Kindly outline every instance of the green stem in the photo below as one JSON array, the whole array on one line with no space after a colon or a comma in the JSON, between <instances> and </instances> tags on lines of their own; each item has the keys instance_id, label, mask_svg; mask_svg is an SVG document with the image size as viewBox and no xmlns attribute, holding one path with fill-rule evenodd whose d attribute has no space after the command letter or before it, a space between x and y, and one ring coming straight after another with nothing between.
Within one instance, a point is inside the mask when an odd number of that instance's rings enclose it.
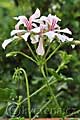
<instances>
[{"instance_id":1,"label":"green stem","mask_svg":"<svg viewBox=\"0 0 80 120\"><path fill-rule=\"evenodd\" d=\"M37 115L41 113L43 109L44 110L51 102L52 100L52 97L47 103L46 101L46 105L45 103L41 108L35 115L32 119L33 120L37 117Z\"/></svg>"},{"instance_id":2,"label":"green stem","mask_svg":"<svg viewBox=\"0 0 80 120\"><path fill-rule=\"evenodd\" d=\"M57 51L62 45L61 43L49 56L46 60L45 62L47 62Z\"/></svg>"},{"instance_id":3,"label":"green stem","mask_svg":"<svg viewBox=\"0 0 80 120\"><path fill-rule=\"evenodd\" d=\"M47 62L59 49L61 47L65 45L80 45L80 41L76 40L74 41L69 41L61 43L49 56L46 60L45 62Z\"/></svg>"},{"instance_id":4,"label":"green stem","mask_svg":"<svg viewBox=\"0 0 80 120\"><path fill-rule=\"evenodd\" d=\"M64 65L64 63L61 63L58 68L57 67L56 73L58 73Z\"/></svg>"},{"instance_id":5,"label":"green stem","mask_svg":"<svg viewBox=\"0 0 80 120\"><path fill-rule=\"evenodd\" d=\"M56 106L57 110L61 110L61 112L62 112L61 108L58 103L56 98L51 87L50 86L46 76L44 70L43 65L41 68L41 72L47 84L47 86L49 90L51 97L51 99L55 100L53 101L53 105L57 105ZM55 104L54 103L55 101ZM53 106L53 107L54 107L55 106ZM63 117L63 116L62 115L62 117Z\"/></svg>"},{"instance_id":6,"label":"green stem","mask_svg":"<svg viewBox=\"0 0 80 120\"><path fill-rule=\"evenodd\" d=\"M33 56L37 61L37 58L33 51L28 42L26 43Z\"/></svg>"},{"instance_id":7,"label":"green stem","mask_svg":"<svg viewBox=\"0 0 80 120\"><path fill-rule=\"evenodd\" d=\"M28 59L36 63L37 65L37 62L31 57L22 52L18 51L13 51L15 52L11 52L7 54L6 53L6 57L12 56L18 54L22 55Z\"/></svg>"},{"instance_id":8,"label":"green stem","mask_svg":"<svg viewBox=\"0 0 80 120\"><path fill-rule=\"evenodd\" d=\"M42 65L41 67L41 72L43 76L46 81L47 86L50 91L51 96L53 96L53 92L51 88L47 79L44 71L44 67Z\"/></svg>"},{"instance_id":9,"label":"green stem","mask_svg":"<svg viewBox=\"0 0 80 120\"><path fill-rule=\"evenodd\" d=\"M73 112L70 114L65 117L70 117L76 114L80 113L80 110L76 110L78 111Z\"/></svg>"},{"instance_id":10,"label":"green stem","mask_svg":"<svg viewBox=\"0 0 80 120\"><path fill-rule=\"evenodd\" d=\"M48 75L47 64L46 62L44 66L45 67L45 71L47 77Z\"/></svg>"},{"instance_id":11,"label":"green stem","mask_svg":"<svg viewBox=\"0 0 80 120\"><path fill-rule=\"evenodd\" d=\"M47 87L47 84L44 85L33 93L29 96L31 98L32 97L43 90L43 89ZM53 81L50 83L48 84L51 85L57 82L57 80ZM21 102L20 104L24 103L28 98L26 98L22 101ZM49 81L50 82L53 78L52 76Z\"/></svg>"},{"instance_id":12,"label":"green stem","mask_svg":"<svg viewBox=\"0 0 80 120\"><path fill-rule=\"evenodd\" d=\"M30 99L29 95L30 97L29 92L29 87L27 75L24 69L20 68L21 71L23 71L26 81L27 94L28 102L28 108L29 120L31 120L31 109L30 111L31 108L30 103Z\"/></svg>"},{"instance_id":13,"label":"green stem","mask_svg":"<svg viewBox=\"0 0 80 120\"><path fill-rule=\"evenodd\" d=\"M20 104L17 104L17 106L14 111L14 112L11 117L11 118L15 117L15 115L17 112L19 108Z\"/></svg>"},{"instance_id":14,"label":"green stem","mask_svg":"<svg viewBox=\"0 0 80 120\"><path fill-rule=\"evenodd\" d=\"M32 119L33 120L36 118L38 114L39 114L50 104L53 99L52 97L48 102L45 103L35 115ZM56 98L61 95L62 92L58 94L57 93Z\"/></svg>"},{"instance_id":15,"label":"green stem","mask_svg":"<svg viewBox=\"0 0 80 120\"><path fill-rule=\"evenodd\" d=\"M21 104L20 103L22 99L21 95L20 97L19 95L19 101L18 99L17 103L15 103L17 106L14 111L11 117L13 117L11 118L15 117L15 115L17 112Z\"/></svg>"},{"instance_id":16,"label":"green stem","mask_svg":"<svg viewBox=\"0 0 80 120\"><path fill-rule=\"evenodd\" d=\"M50 44L46 52L44 58L45 56L45 59L48 54L51 47L51 44Z\"/></svg>"}]
</instances>

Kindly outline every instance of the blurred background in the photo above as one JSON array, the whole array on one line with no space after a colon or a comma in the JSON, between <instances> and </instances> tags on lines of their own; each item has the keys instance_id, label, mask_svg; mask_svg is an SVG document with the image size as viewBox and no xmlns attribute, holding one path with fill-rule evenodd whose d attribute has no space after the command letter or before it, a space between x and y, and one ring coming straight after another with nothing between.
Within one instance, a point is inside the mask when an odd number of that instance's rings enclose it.
<instances>
[{"instance_id":1,"label":"blurred background","mask_svg":"<svg viewBox=\"0 0 80 120\"><path fill-rule=\"evenodd\" d=\"M25 81L23 76L20 75L20 79L16 78L16 80L13 80L13 75L16 67L22 67L27 71L31 89L31 93L37 89L42 85L42 78L37 76L40 74L37 70L37 68L33 63L28 60L27 60L20 55L17 55L17 57L14 56L7 59L6 54L9 52L18 50L22 51L26 53L29 52L25 45L24 41L18 41L11 43L4 51L2 48L2 43L5 39L10 38L10 31L14 29L14 26L16 22L13 18L15 16L24 15L28 17L37 9L35 8L39 8L41 12L41 15L46 15L46 16L50 13L54 15L56 14L61 20L60 25L64 28L68 27L72 32L74 40L80 40L80 0L0 0L0 116L3 116L10 117L10 116L6 114L6 107L7 109L9 103L13 101L17 101L19 96L25 96L23 97L24 99L26 95L25 91L27 89L24 87L25 89L23 89L23 86L25 86ZM72 54L72 56L71 61L66 65L68 66L61 71L61 72L64 76L73 78L73 80L66 83L62 83L55 88L56 90L58 86L58 90L63 91L63 93L59 100L62 106L63 110L69 113L70 113L79 109L80 109L80 46L77 45L73 50L70 46L62 48L67 53ZM31 100L32 106L32 115L33 115L37 112L36 108L40 107L45 101L48 97L47 90L44 90L43 92L37 95ZM58 56L56 55L52 58L52 65L51 62L49 66L54 66L55 70L58 64L59 64L58 60ZM50 111L47 111L45 115L43 112L38 116L41 117L50 117L52 116ZM23 113L19 115L23 116L27 117L27 109L25 103L23 105L25 110L25 114ZM80 113L73 116L76 117L80 117ZM31 65L31 68L29 68L29 65ZM44 95L44 98L40 97ZM14 104L13 107L15 107ZM55 61L54 58L54 57L55 57ZM57 65L54 64L56 63ZM33 75L35 74L36 76Z\"/></svg>"}]
</instances>

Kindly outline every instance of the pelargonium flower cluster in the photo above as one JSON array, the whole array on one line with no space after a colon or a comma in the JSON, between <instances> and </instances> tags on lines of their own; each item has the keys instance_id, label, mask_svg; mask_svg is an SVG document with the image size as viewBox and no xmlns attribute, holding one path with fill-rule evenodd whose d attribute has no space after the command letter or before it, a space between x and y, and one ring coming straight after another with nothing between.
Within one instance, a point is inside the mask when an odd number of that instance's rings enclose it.
<instances>
[{"instance_id":1,"label":"pelargonium flower cluster","mask_svg":"<svg viewBox=\"0 0 80 120\"><path fill-rule=\"evenodd\" d=\"M52 42L56 36L61 42L70 41L74 40L72 39L74 38L69 38L69 37L65 35L65 33L70 34L72 34L70 30L67 28L63 29L62 30L58 24L59 21L61 21L61 19L59 19L56 15L54 16L50 14L46 17L47 16L41 16L40 18L40 10L37 8L35 12L32 16L30 16L29 20L24 16L14 17L14 19L18 21L16 25L15 26L15 30L12 30L11 33L11 38L8 39L3 42L2 47L5 49L8 44L10 43L14 40L20 38L25 39L23 40L27 41L29 36L30 36L31 43L34 44L38 44L36 51L37 54L43 56L45 52L44 47L44 38L45 36L50 40L48 41ZM20 27L22 24L24 28L22 30Z\"/></svg>"}]
</instances>

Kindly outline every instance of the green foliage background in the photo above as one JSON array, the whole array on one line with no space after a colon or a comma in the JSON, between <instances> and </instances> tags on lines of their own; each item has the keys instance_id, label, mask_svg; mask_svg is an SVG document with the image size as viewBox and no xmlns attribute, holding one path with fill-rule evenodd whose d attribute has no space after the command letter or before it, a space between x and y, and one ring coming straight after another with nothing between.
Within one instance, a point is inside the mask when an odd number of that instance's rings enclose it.
<instances>
[{"instance_id":1,"label":"green foliage background","mask_svg":"<svg viewBox=\"0 0 80 120\"><path fill-rule=\"evenodd\" d=\"M14 68L21 67L22 67L27 71L29 79L30 85L30 93L31 93L37 89L42 85L42 81L43 79L40 74L37 68L33 63L19 55L12 57L8 58L6 57L6 53L16 50L20 50L26 53L28 52L28 50L25 45L24 41L20 41L14 42L10 45L9 45L5 51L2 48L2 43L5 39L10 37L10 31L14 29L15 21L12 17L20 15L25 15L28 17L34 12L37 7L41 10L41 15L48 15L49 13L54 14L61 18L62 22L60 23L62 27L63 28L67 27L71 30L73 34L73 38L76 40L80 40L80 0L0 0L0 116L7 116L5 110L9 103L11 103L11 102L14 97L14 101L17 101L19 96L26 96L25 89L23 89L25 86L25 81L23 75L22 77L21 75L19 80L13 80L12 76L14 72ZM80 109L80 46L76 46L73 50L70 46L66 46L61 49L67 52L65 53L72 54L71 62L67 63L67 67L63 68L63 70L59 72L64 76L73 78L73 81L69 81L64 83L53 86L58 92L62 90L63 93L59 99L61 103L64 110L67 109L67 112L70 113L76 110ZM46 88L43 92L33 97L32 101L32 108L35 109L41 106L45 101L48 97L48 93ZM60 57L60 55L55 55L51 60L51 61L48 65L48 66L52 66L56 69L59 64L58 57ZM47 112L47 113L43 115L43 111L39 116L40 117L51 117L50 111ZM80 114L76 114L75 117L80 117ZM27 111L26 109L26 113L25 117L27 117ZM35 111L31 113L34 115L36 111ZM24 117L24 114L20 115ZM24 105L22 106L25 106L25 102ZM31 65L31 67L28 66ZM65 58L60 58L63 59ZM40 77L37 76L39 75Z\"/></svg>"}]
</instances>

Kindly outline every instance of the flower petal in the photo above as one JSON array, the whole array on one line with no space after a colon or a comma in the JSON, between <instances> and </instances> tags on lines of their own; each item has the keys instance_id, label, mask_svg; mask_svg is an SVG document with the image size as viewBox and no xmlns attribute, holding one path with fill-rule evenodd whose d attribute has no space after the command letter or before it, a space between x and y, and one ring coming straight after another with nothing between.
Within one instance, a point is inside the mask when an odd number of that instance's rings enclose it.
<instances>
[{"instance_id":1,"label":"flower petal","mask_svg":"<svg viewBox=\"0 0 80 120\"><path fill-rule=\"evenodd\" d=\"M71 45L71 46L74 50L75 46L75 45Z\"/></svg>"},{"instance_id":2,"label":"flower petal","mask_svg":"<svg viewBox=\"0 0 80 120\"><path fill-rule=\"evenodd\" d=\"M36 28L37 26L38 28L37 24L33 23L32 22L32 26Z\"/></svg>"},{"instance_id":3,"label":"flower petal","mask_svg":"<svg viewBox=\"0 0 80 120\"><path fill-rule=\"evenodd\" d=\"M36 27L38 28L34 28L30 31L36 33L40 33L40 27Z\"/></svg>"},{"instance_id":4,"label":"flower petal","mask_svg":"<svg viewBox=\"0 0 80 120\"><path fill-rule=\"evenodd\" d=\"M72 41L73 39L74 38L70 38L65 35L57 34L56 35L60 41L61 40L63 42L68 41Z\"/></svg>"},{"instance_id":5,"label":"flower petal","mask_svg":"<svg viewBox=\"0 0 80 120\"><path fill-rule=\"evenodd\" d=\"M61 21L61 19L59 19L56 15L54 16L50 14L48 16L48 20L51 25L54 20L56 24L58 21Z\"/></svg>"},{"instance_id":6,"label":"flower petal","mask_svg":"<svg viewBox=\"0 0 80 120\"><path fill-rule=\"evenodd\" d=\"M27 20L26 16L20 16L16 17L12 17L16 20L22 20L23 22L23 19Z\"/></svg>"},{"instance_id":7,"label":"flower petal","mask_svg":"<svg viewBox=\"0 0 80 120\"><path fill-rule=\"evenodd\" d=\"M42 21L39 19L34 19L33 22L35 23L39 23L39 25Z\"/></svg>"},{"instance_id":8,"label":"flower petal","mask_svg":"<svg viewBox=\"0 0 80 120\"><path fill-rule=\"evenodd\" d=\"M29 32L25 33L25 34L21 36L26 42L28 38L28 37L30 34L30 32Z\"/></svg>"},{"instance_id":9,"label":"flower petal","mask_svg":"<svg viewBox=\"0 0 80 120\"><path fill-rule=\"evenodd\" d=\"M56 32L61 32L71 34L73 33L67 28L64 29L60 30L61 29L57 30L53 30Z\"/></svg>"},{"instance_id":10,"label":"flower petal","mask_svg":"<svg viewBox=\"0 0 80 120\"><path fill-rule=\"evenodd\" d=\"M7 45L13 41L14 40L20 37L17 36L12 37L14 38L6 39L2 44L3 49L5 49Z\"/></svg>"},{"instance_id":11,"label":"flower petal","mask_svg":"<svg viewBox=\"0 0 80 120\"><path fill-rule=\"evenodd\" d=\"M36 53L39 55L43 56L45 52L44 49L43 45L43 41L44 40L40 39L38 47L36 50Z\"/></svg>"},{"instance_id":12,"label":"flower petal","mask_svg":"<svg viewBox=\"0 0 80 120\"><path fill-rule=\"evenodd\" d=\"M19 33L20 34L22 34L26 32L26 30L12 30L11 32L11 36L12 36Z\"/></svg>"},{"instance_id":13,"label":"flower petal","mask_svg":"<svg viewBox=\"0 0 80 120\"><path fill-rule=\"evenodd\" d=\"M15 25L15 29L18 30L19 30L19 26L23 23L20 21Z\"/></svg>"},{"instance_id":14,"label":"flower petal","mask_svg":"<svg viewBox=\"0 0 80 120\"><path fill-rule=\"evenodd\" d=\"M39 40L39 35L35 35L29 38L31 38L31 43L34 44L38 42Z\"/></svg>"},{"instance_id":15,"label":"flower petal","mask_svg":"<svg viewBox=\"0 0 80 120\"><path fill-rule=\"evenodd\" d=\"M20 21L15 25L15 29L18 30L20 25L23 24L26 28L28 23L28 18L27 20L26 16L18 16L20 17L15 17L13 18Z\"/></svg>"},{"instance_id":16,"label":"flower petal","mask_svg":"<svg viewBox=\"0 0 80 120\"><path fill-rule=\"evenodd\" d=\"M54 38L56 35L57 34L52 31L50 31L43 34L46 35L50 40L50 42L52 42Z\"/></svg>"},{"instance_id":17,"label":"flower petal","mask_svg":"<svg viewBox=\"0 0 80 120\"><path fill-rule=\"evenodd\" d=\"M31 22L35 20L36 18L40 17L40 10L37 8L35 12L29 19L30 22L31 20Z\"/></svg>"},{"instance_id":18,"label":"flower petal","mask_svg":"<svg viewBox=\"0 0 80 120\"><path fill-rule=\"evenodd\" d=\"M46 16L41 16L40 19L42 21L47 21L48 23L47 18Z\"/></svg>"}]
</instances>

